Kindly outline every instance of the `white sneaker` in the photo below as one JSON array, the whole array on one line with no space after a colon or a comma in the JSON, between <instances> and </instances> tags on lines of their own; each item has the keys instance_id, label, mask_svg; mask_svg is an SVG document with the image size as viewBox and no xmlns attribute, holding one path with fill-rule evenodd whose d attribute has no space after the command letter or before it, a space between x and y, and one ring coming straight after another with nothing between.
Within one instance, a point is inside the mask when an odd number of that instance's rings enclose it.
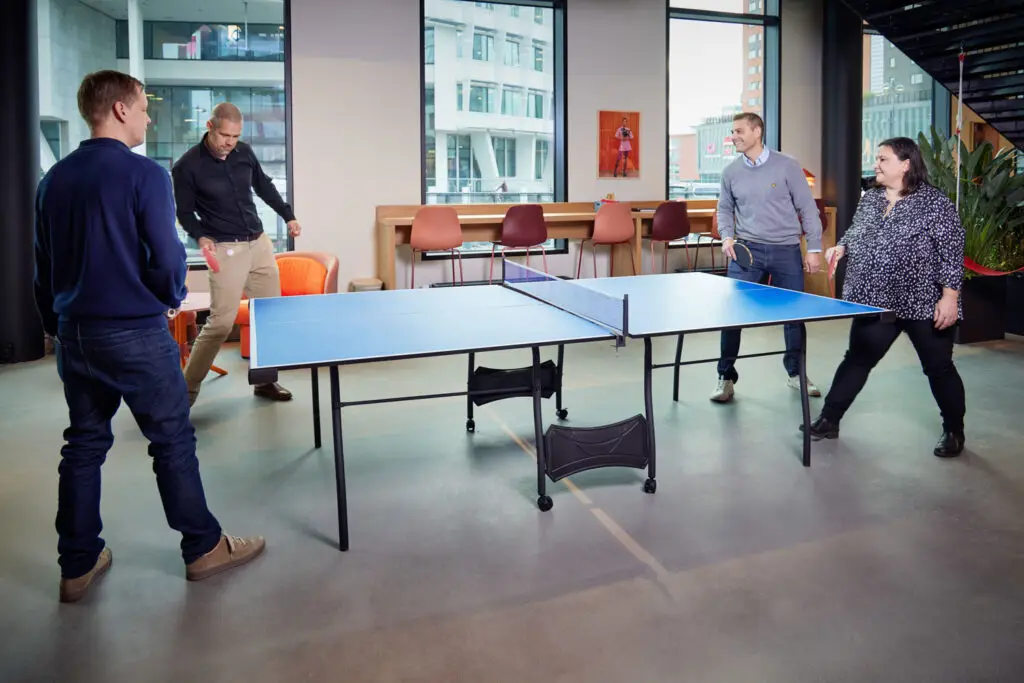
<instances>
[{"instance_id":1,"label":"white sneaker","mask_svg":"<svg viewBox=\"0 0 1024 683\"><path fill-rule=\"evenodd\" d=\"M808 377L807 382L808 395L812 397L820 397L821 393L814 383ZM799 375L795 377L789 377L787 381L787 385L798 392L800 389L800 380Z\"/></svg>"},{"instance_id":2,"label":"white sneaker","mask_svg":"<svg viewBox=\"0 0 1024 683\"><path fill-rule=\"evenodd\" d=\"M722 403L730 402L734 395L734 381L719 378L716 389L710 397L709 397L711 401Z\"/></svg>"}]
</instances>

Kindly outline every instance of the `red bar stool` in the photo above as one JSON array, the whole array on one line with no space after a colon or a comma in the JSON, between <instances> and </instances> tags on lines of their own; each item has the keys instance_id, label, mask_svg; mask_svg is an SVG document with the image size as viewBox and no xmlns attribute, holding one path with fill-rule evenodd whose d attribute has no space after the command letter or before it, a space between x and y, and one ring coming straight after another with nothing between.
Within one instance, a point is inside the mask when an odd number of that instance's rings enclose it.
<instances>
[{"instance_id":1,"label":"red bar stool","mask_svg":"<svg viewBox=\"0 0 1024 683\"><path fill-rule=\"evenodd\" d=\"M447 251L451 252L452 284L455 284L455 258L457 253L459 262L459 283L464 284L461 251L457 251L463 242L463 235L458 213L453 207L432 205L420 208L414 216L411 229L410 244L412 249L411 280L410 288L415 288L415 274L416 254L429 251Z\"/></svg>"},{"instance_id":2,"label":"red bar stool","mask_svg":"<svg viewBox=\"0 0 1024 683\"><path fill-rule=\"evenodd\" d=\"M576 278L580 277L584 247L588 240L592 245L592 259L595 277L597 277L596 255L597 245L610 245L610 257L614 245L628 243L632 241L635 235L635 225L630 204L626 203L608 203L602 204L595 215L593 235L581 241ZM609 276L614 275L614 258L610 258L610 269ZM636 265L631 257L630 262L635 276Z\"/></svg>"},{"instance_id":3,"label":"red bar stool","mask_svg":"<svg viewBox=\"0 0 1024 683\"><path fill-rule=\"evenodd\" d=\"M669 248L669 243L686 237L692 232L686 201L668 201L660 204L657 208L653 216L651 233L648 238L650 242L652 271L654 271L655 243L660 242L664 244L663 253L663 272L667 272L667 260ZM687 266L689 270L693 269L690 262L689 248L686 249Z\"/></svg>"},{"instance_id":4,"label":"red bar stool","mask_svg":"<svg viewBox=\"0 0 1024 683\"><path fill-rule=\"evenodd\" d=\"M528 267L531 247L539 247L542 254L544 272L547 273L546 252L544 244L548 239L548 232L542 206L535 204L520 204L509 207L503 219L500 238L492 244L490 262L489 283L493 281L493 275L496 247L501 247L501 255L504 260L506 249L525 249L527 258L526 263Z\"/></svg>"}]
</instances>

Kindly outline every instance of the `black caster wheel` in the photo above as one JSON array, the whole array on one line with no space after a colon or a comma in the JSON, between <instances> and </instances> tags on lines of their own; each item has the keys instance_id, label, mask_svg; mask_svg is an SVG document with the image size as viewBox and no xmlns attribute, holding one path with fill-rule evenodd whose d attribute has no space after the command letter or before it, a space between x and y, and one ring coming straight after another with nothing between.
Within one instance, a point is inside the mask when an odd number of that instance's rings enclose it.
<instances>
[{"instance_id":1,"label":"black caster wheel","mask_svg":"<svg viewBox=\"0 0 1024 683\"><path fill-rule=\"evenodd\" d=\"M549 511L553 506L553 501L549 496L545 495L538 498L538 506L541 511Z\"/></svg>"},{"instance_id":2,"label":"black caster wheel","mask_svg":"<svg viewBox=\"0 0 1024 683\"><path fill-rule=\"evenodd\" d=\"M651 494L655 493L657 487L656 480L649 478L645 482L643 488L644 492Z\"/></svg>"},{"instance_id":3,"label":"black caster wheel","mask_svg":"<svg viewBox=\"0 0 1024 683\"><path fill-rule=\"evenodd\" d=\"M468 432L474 432L475 430L475 421L472 419L468 419L466 423L466 428Z\"/></svg>"},{"instance_id":4,"label":"black caster wheel","mask_svg":"<svg viewBox=\"0 0 1024 683\"><path fill-rule=\"evenodd\" d=\"M563 420L567 418L568 413L567 409L562 408L564 409L559 409L556 414L558 418Z\"/></svg>"}]
</instances>

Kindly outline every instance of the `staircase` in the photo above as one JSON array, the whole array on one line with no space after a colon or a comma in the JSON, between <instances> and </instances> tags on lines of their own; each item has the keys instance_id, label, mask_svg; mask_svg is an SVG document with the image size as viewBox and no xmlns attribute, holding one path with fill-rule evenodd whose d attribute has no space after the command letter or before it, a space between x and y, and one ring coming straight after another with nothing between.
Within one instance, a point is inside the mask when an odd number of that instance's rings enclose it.
<instances>
[{"instance_id":1,"label":"staircase","mask_svg":"<svg viewBox=\"0 0 1024 683\"><path fill-rule=\"evenodd\" d=\"M1024 149L1024 0L923 0L911 3L906 0L843 0L867 23L955 96L959 87L959 52L966 52L963 79L963 102L1019 149Z\"/></svg>"}]
</instances>

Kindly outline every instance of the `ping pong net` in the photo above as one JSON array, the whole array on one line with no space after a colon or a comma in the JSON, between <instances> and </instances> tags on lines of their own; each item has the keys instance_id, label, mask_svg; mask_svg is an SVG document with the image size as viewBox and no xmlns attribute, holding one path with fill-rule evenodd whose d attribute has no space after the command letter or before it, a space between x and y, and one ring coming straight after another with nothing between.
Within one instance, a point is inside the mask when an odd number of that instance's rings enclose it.
<instances>
[{"instance_id":1,"label":"ping pong net","mask_svg":"<svg viewBox=\"0 0 1024 683\"><path fill-rule=\"evenodd\" d=\"M508 260L503 260L503 286L603 327L616 336L618 345L624 344L628 331L628 294L620 298L594 290L569 280L565 280Z\"/></svg>"}]
</instances>

